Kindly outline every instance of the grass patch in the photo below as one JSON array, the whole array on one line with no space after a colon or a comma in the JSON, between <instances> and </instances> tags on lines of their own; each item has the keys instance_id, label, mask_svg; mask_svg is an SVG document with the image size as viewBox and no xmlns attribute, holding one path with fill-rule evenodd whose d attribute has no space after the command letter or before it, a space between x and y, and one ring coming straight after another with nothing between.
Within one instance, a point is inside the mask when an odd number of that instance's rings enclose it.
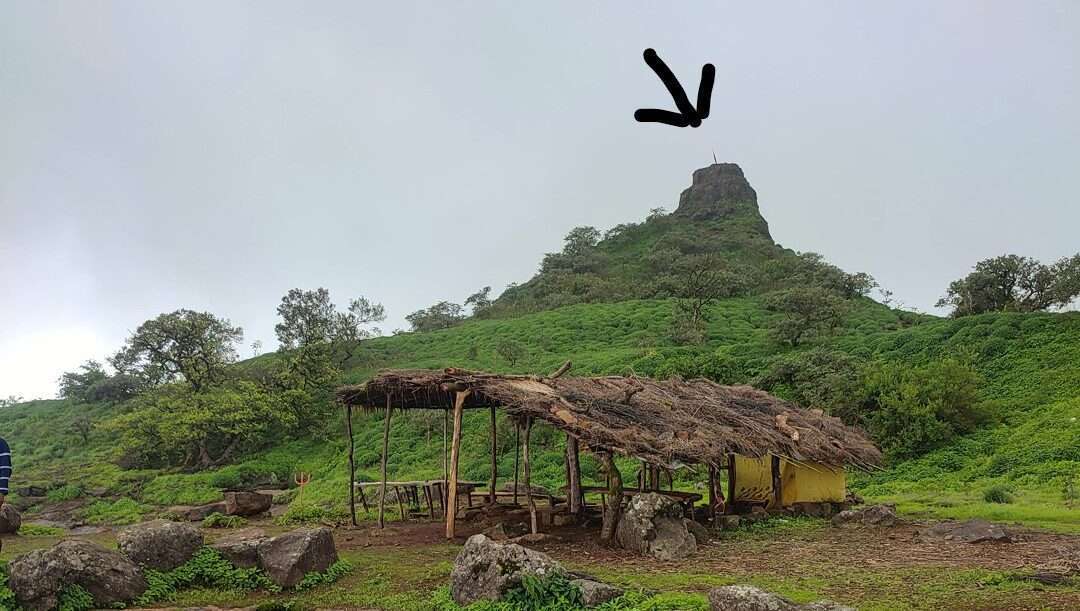
<instances>
[{"instance_id":1,"label":"grass patch","mask_svg":"<svg viewBox=\"0 0 1080 611\"><path fill-rule=\"evenodd\" d=\"M62 536L66 531L62 528L41 525L37 524L23 523L18 532L19 536L32 537L55 537Z\"/></svg>"},{"instance_id":2,"label":"grass patch","mask_svg":"<svg viewBox=\"0 0 1080 611\"><path fill-rule=\"evenodd\" d=\"M98 500L84 510L83 517L88 523L98 525L126 525L139 522L150 509L129 498L123 498L113 501Z\"/></svg>"}]
</instances>

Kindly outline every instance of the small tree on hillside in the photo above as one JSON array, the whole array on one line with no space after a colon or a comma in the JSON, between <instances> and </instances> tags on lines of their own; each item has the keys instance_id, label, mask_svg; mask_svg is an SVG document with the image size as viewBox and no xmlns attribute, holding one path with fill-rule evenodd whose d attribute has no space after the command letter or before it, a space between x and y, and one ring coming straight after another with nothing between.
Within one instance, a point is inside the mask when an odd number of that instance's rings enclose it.
<instances>
[{"instance_id":1,"label":"small tree on hillside","mask_svg":"<svg viewBox=\"0 0 1080 611\"><path fill-rule=\"evenodd\" d=\"M105 380L108 376L102 364L95 360L88 360L75 371L63 373L58 381L59 389L59 396L64 399L72 399L79 402L89 402L89 392L93 386Z\"/></svg>"},{"instance_id":2,"label":"small tree on hillside","mask_svg":"<svg viewBox=\"0 0 1080 611\"><path fill-rule=\"evenodd\" d=\"M490 296L491 286L484 286L482 289L471 295L465 301L465 306L471 306L472 310L472 315L475 316L481 313L492 305L492 300Z\"/></svg>"},{"instance_id":3,"label":"small tree on hillside","mask_svg":"<svg viewBox=\"0 0 1080 611\"><path fill-rule=\"evenodd\" d=\"M808 334L830 332L841 324L847 308L843 300L831 291L816 287L790 289L773 294L766 298L765 305L767 310L784 314L774 325L772 331L775 338L792 346L797 346Z\"/></svg>"},{"instance_id":4,"label":"small tree on hillside","mask_svg":"<svg viewBox=\"0 0 1080 611\"><path fill-rule=\"evenodd\" d=\"M226 320L209 313L182 309L171 313L163 314L140 325L119 351L109 361L118 372L138 376L151 386L179 379L185 380L196 393L224 379L226 366L237 359L236 344L243 339L243 331Z\"/></svg>"},{"instance_id":5,"label":"small tree on hillside","mask_svg":"<svg viewBox=\"0 0 1080 611\"><path fill-rule=\"evenodd\" d=\"M410 323L413 331L424 332L448 328L460 323L465 319L462 306L448 301L442 301L425 309L414 312L406 317L406 321Z\"/></svg>"},{"instance_id":6,"label":"small tree on hillside","mask_svg":"<svg viewBox=\"0 0 1080 611\"><path fill-rule=\"evenodd\" d=\"M508 362L511 368L516 366L517 362L525 356L526 352L525 347L520 343L512 339L504 339L497 344L496 351L500 356Z\"/></svg>"},{"instance_id":7,"label":"small tree on hillside","mask_svg":"<svg viewBox=\"0 0 1080 611\"><path fill-rule=\"evenodd\" d=\"M1005 255L978 262L971 273L949 285L946 296L937 302L937 307L952 307L951 315L955 317L997 311L1034 312L1069 305L1080 293L1080 253L1072 257L1064 258L1049 266L1045 265L1034 259L1015 255Z\"/></svg>"},{"instance_id":8,"label":"small tree on hillside","mask_svg":"<svg viewBox=\"0 0 1080 611\"><path fill-rule=\"evenodd\" d=\"M334 335L332 340L344 355L340 362L343 364L354 355L361 340L380 335L381 331L372 324L386 320L385 308L380 304L374 303L363 297L359 297L350 301L349 307L345 312L337 313L333 331Z\"/></svg>"}]
</instances>

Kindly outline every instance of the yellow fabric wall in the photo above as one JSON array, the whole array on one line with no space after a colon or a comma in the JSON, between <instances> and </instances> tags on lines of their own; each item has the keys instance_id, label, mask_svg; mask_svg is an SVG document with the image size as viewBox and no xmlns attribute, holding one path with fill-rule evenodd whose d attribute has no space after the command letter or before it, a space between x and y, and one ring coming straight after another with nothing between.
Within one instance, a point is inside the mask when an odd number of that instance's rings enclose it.
<instances>
[{"instance_id":1,"label":"yellow fabric wall","mask_svg":"<svg viewBox=\"0 0 1080 611\"><path fill-rule=\"evenodd\" d=\"M795 463L780 459L782 503L786 507L797 502L843 502L845 494L846 482L844 470L815 463ZM735 455L736 475L735 500L742 501L773 502L771 467L771 457L749 458Z\"/></svg>"}]
</instances>

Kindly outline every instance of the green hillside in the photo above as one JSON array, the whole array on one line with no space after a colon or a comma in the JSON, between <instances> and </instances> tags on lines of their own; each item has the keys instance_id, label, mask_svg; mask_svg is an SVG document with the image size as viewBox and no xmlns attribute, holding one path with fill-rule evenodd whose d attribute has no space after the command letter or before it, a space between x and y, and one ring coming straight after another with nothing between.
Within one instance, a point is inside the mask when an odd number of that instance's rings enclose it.
<instances>
[{"instance_id":1,"label":"green hillside","mask_svg":"<svg viewBox=\"0 0 1080 611\"><path fill-rule=\"evenodd\" d=\"M178 466L177 456L142 461L121 451L126 437L155 434L154 428L117 430L116 419L137 409L137 401L79 404L72 401L38 401L0 409L0 432L11 442L16 466L14 489L33 484L50 489L50 501L72 500L104 487L104 496L82 510L89 521L123 523L167 505L204 503L220 498L221 488L290 481L298 469L314 474L306 498L316 505L295 509L298 518L343 514L346 506L346 465L343 414L328 402L334 384L362 382L379 368L451 366L514 373L550 372L569 359L575 375L630 374L658 377L706 377L726 384L753 384L808 407L822 408L868 430L889 457L885 470L853 476L850 485L869 498L897 501L905 511L944 516L978 515L1080 531L1080 313L997 313L946 319L895 310L865 297L873 283L867 275L846 273L813 254L797 254L774 243L757 207L756 195L736 165L719 164L697 171L676 212L653 214L642 223L617 226L603 236L592 227L572 230L562 251L547 255L534 279L509 289L492 303L478 303L471 319L445 321L447 328L363 340L332 378L300 391L279 375L287 355L272 353L228 366L228 377L257 390L245 398L225 394L219 406L204 394L170 397L170 385L147 392L177 409L194 398L202 402L193 419L239 407L290 411L291 426L263 434L219 468L196 471ZM443 413L417 413L396 415L391 436L390 473L395 480L441 476ZM534 480L549 487L563 484L562 437L542 424L535 432ZM489 471L486 414L470 414L466 420L462 465L464 478L485 480ZM355 424L359 478L377 478L382 418L360 413ZM514 429L500 420L501 479L513 478ZM702 474L682 473L678 486L703 487ZM797 336L783 331L801 319L810 323ZM583 475L594 479L597 467L586 457ZM627 461L624 473L631 479L635 465Z\"/></svg>"}]
</instances>

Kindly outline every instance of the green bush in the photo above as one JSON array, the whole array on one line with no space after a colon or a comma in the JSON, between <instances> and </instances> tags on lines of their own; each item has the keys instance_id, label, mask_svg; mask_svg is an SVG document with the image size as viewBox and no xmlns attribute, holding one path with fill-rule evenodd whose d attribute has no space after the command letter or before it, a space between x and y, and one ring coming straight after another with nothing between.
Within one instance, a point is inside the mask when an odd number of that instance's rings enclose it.
<instances>
[{"instance_id":1,"label":"green bush","mask_svg":"<svg viewBox=\"0 0 1080 611\"><path fill-rule=\"evenodd\" d=\"M58 598L59 603L58 608L59 611L86 611L95 608L93 596L81 586L77 585L69 585L62 590Z\"/></svg>"},{"instance_id":2,"label":"green bush","mask_svg":"<svg viewBox=\"0 0 1080 611\"><path fill-rule=\"evenodd\" d=\"M295 587L297 591L301 591L313 588L320 585L330 584L335 582L345 575L352 571L354 567L347 561L343 560L339 560L322 572L314 572L306 574L299 584Z\"/></svg>"},{"instance_id":3,"label":"green bush","mask_svg":"<svg viewBox=\"0 0 1080 611\"><path fill-rule=\"evenodd\" d=\"M7 563L4 562L0 564L0 609L18 609L18 604L14 593L10 588L8 584L8 570Z\"/></svg>"},{"instance_id":4,"label":"green bush","mask_svg":"<svg viewBox=\"0 0 1080 611\"><path fill-rule=\"evenodd\" d=\"M239 528L244 526L249 522L241 516L225 515L218 512L213 512L206 517L202 523L202 527L207 528Z\"/></svg>"},{"instance_id":5,"label":"green bush","mask_svg":"<svg viewBox=\"0 0 1080 611\"><path fill-rule=\"evenodd\" d=\"M91 524L106 525L125 525L139 522L144 514L148 511L148 508L129 498L121 498L112 502L100 500L95 502L84 510L83 515L84 519Z\"/></svg>"},{"instance_id":6,"label":"green bush","mask_svg":"<svg viewBox=\"0 0 1080 611\"><path fill-rule=\"evenodd\" d=\"M237 568L216 551L208 547L203 547L188 562L172 571L164 572L149 569L144 572L149 586L146 592L134 603L141 605L170 600L181 590L193 587L204 587L233 592L244 593L261 589L277 593L280 589L264 572L257 568Z\"/></svg>"},{"instance_id":7,"label":"green bush","mask_svg":"<svg viewBox=\"0 0 1080 611\"><path fill-rule=\"evenodd\" d=\"M46 495L49 502L55 503L67 501L82 497L84 493L83 487L73 484L68 484L48 491Z\"/></svg>"},{"instance_id":8,"label":"green bush","mask_svg":"<svg viewBox=\"0 0 1080 611\"><path fill-rule=\"evenodd\" d=\"M34 537L40 536L44 537L59 536L64 534L64 529L60 528L28 523L23 523L18 532L19 536Z\"/></svg>"},{"instance_id":9,"label":"green bush","mask_svg":"<svg viewBox=\"0 0 1080 611\"><path fill-rule=\"evenodd\" d=\"M335 520L342 516L336 512L318 505L306 503L302 505L293 505L283 514L275 519L275 524L282 526L298 525L314 523L318 523L329 520Z\"/></svg>"},{"instance_id":10,"label":"green bush","mask_svg":"<svg viewBox=\"0 0 1080 611\"><path fill-rule=\"evenodd\" d=\"M1008 504L1013 502L1013 496L1011 492L1006 486L996 485L985 490L983 496L985 502L999 504Z\"/></svg>"}]
</instances>

